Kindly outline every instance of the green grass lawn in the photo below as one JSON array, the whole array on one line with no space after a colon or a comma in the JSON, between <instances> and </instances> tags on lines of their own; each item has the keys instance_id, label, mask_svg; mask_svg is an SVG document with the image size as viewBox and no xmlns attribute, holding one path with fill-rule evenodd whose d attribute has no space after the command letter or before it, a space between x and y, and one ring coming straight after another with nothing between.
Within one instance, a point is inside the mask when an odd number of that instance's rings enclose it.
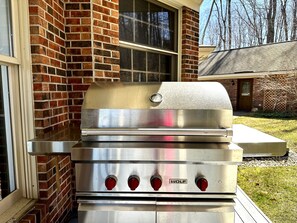
<instances>
[{"instance_id":1,"label":"green grass lawn","mask_svg":"<svg viewBox=\"0 0 297 223\"><path fill-rule=\"evenodd\" d=\"M255 168L249 167L239 168L238 180L238 184L245 192L257 205L268 217L273 223L293 223L297 222L297 166L292 166L288 167L259 167Z\"/></svg>"},{"instance_id":2,"label":"green grass lawn","mask_svg":"<svg viewBox=\"0 0 297 223\"><path fill-rule=\"evenodd\" d=\"M297 166L290 166L286 167L239 167L238 182L239 185L258 206L270 219L274 223L293 223L297 222ZM289 149L297 152L297 119L289 119L278 117L271 117L269 118L257 115L253 115L251 116L241 116L234 119L234 123L239 124L243 124L257 129L261 131L287 141Z\"/></svg>"}]
</instances>

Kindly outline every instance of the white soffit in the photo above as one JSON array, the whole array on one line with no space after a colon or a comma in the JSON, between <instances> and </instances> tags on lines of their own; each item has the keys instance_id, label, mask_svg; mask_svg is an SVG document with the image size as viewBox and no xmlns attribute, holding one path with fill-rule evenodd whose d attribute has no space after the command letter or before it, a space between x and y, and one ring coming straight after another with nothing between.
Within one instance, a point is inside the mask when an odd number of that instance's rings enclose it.
<instances>
[{"instance_id":1,"label":"white soffit","mask_svg":"<svg viewBox=\"0 0 297 223\"><path fill-rule=\"evenodd\" d=\"M157 0L164 3L170 5L177 7L180 7L185 6L192 9L196 11L200 11L200 7L203 1L204 0Z\"/></svg>"}]
</instances>

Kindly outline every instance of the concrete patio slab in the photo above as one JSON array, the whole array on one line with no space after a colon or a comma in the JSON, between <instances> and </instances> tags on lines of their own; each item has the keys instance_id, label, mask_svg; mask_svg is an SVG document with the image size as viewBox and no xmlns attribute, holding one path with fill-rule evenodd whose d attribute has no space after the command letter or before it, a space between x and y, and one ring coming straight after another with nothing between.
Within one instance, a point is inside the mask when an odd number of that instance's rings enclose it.
<instances>
[{"instance_id":1,"label":"concrete patio slab","mask_svg":"<svg viewBox=\"0 0 297 223\"><path fill-rule=\"evenodd\" d=\"M277 138L250 127L240 124L233 124L233 137L232 141L243 149L243 157L263 157L280 156L284 156L288 152L287 143L286 141Z\"/></svg>"}]
</instances>

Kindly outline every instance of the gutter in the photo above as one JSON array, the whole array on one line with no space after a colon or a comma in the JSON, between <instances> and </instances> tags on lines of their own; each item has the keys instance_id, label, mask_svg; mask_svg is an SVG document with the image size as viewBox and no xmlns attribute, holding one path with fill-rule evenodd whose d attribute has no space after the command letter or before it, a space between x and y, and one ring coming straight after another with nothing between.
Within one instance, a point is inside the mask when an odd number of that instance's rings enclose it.
<instances>
[{"instance_id":1,"label":"gutter","mask_svg":"<svg viewBox=\"0 0 297 223\"><path fill-rule=\"evenodd\" d=\"M198 79L200 81L211 81L215 80L234 79L244 79L259 78L263 78L268 75L277 75L292 74L296 74L296 71L276 71L272 72L268 72L250 73L251 72L243 73L224 74L219 75L215 75L199 76Z\"/></svg>"}]
</instances>

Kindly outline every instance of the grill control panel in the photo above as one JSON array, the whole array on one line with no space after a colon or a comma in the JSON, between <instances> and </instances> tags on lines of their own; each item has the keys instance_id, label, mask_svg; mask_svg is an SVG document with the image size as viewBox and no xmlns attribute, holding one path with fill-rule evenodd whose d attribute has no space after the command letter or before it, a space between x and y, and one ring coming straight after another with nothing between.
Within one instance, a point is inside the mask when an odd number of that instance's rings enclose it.
<instances>
[{"instance_id":1,"label":"grill control panel","mask_svg":"<svg viewBox=\"0 0 297 223\"><path fill-rule=\"evenodd\" d=\"M79 193L87 192L98 193L102 192L121 193L119 192L127 193L131 192L144 193L148 192L149 193L161 194L166 193L206 193L206 194L223 192L223 193L227 194L236 192L237 180L236 182L237 165L229 165L193 164L175 164L161 163L157 165L153 163L146 163L145 165L138 163L122 163L118 164L112 163L76 163L76 175L80 180L76 182L76 188Z\"/></svg>"},{"instance_id":2,"label":"grill control panel","mask_svg":"<svg viewBox=\"0 0 297 223\"><path fill-rule=\"evenodd\" d=\"M163 182L162 181L162 177L159 175L153 175L150 180L151 187L156 191L158 191L161 187ZM106 177L105 182L105 186L108 191L113 190L117 184L117 177L113 175L110 175ZM139 176L135 175L131 175L128 179L128 184L129 188L133 191L137 189L140 183L140 179ZM208 180L203 177L198 177L195 179L195 183L198 188L202 191L206 191L208 187ZM181 182L176 180L175 182Z\"/></svg>"}]
</instances>

